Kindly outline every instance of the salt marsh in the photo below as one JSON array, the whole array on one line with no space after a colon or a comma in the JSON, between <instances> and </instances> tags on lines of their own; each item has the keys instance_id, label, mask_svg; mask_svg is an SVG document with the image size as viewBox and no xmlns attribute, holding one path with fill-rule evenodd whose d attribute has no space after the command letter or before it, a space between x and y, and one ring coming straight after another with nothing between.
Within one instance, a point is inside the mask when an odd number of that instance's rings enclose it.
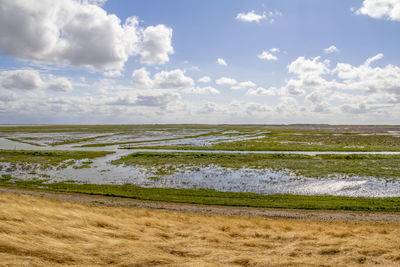
<instances>
[{"instance_id":1,"label":"salt marsh","mask_svg":"<svg viewBox=\"0 0 400 267\"><path fill-rule=\"evenodd\" d=\"M49 181L62 181L71 180L85 183L102 184L132 184L144 187L179 188L192 189L213 189L218 191L241 192L250 192L264 194L327 195L365 197L400 197L400 181L395 173L400 172L400 166L377 166L377 168L389 168L394 176L379 177L367 175L344 174L339 171L330 173L315 177L300 174L294 170L289 168L259 167L255 168L247 166L228 167L215 164L197 164L193 162L168 166L158 166L155 160L154 166L137 164L115 164L115 161L131 154L140 152L165 153L186 153L235 154L306 155L311 156L328 155L400 155L400 151L297 151L284 150L282 151L208 150L201 149L212 144L257 140L271 133L271 129L256 129L252 131L248 129L167 127L154 129L146 128L125 130L87 132L83 129L61 132L57 131L15 132L3 132L0 141L0 149L6 150L55 151L107 151L113 153L105 156L88 159L83 158L78 160L71 159L56 166L49 168L42 169L28 162L24 164L12 164L5 162L1 163L0 175L7 175L22 179L49 179ZM186 145L200 149L188 149L183 152L175 146ZM89 147L79 147L83 144L106 143L108 145ZM288 135L301 137L306 133L294 132ZM145 148L149 146L171 146L170 149L164 148ZM387 136L397 136L394 131L388 131ZM37 142L38 146L25 142ZM288 140L285 144L290 144L294 141Z\"/></svg>"}]
</instances>

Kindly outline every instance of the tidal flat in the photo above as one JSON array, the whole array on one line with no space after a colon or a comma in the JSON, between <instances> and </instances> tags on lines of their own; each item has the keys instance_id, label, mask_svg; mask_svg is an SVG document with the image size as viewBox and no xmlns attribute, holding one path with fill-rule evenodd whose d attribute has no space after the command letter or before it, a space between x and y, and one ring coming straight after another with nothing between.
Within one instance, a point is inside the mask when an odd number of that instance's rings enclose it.
<instances>
[{"instance_id":1,"label":"tidal flat","mask_svg":"<svg viewBox=\"0 0 400 267\"><path fill-rule=\"evenodd\" d=\"M400 151L400 126L392 126L306 125L65 125L53 126L0 126L0 136L22 144L42 146L50 146L55 148L64 147L101 147L116 146L134 149L145 147L145 148L198 150L199 149L207 150L280 151Z\"/></svg>"},{"instance_id":2,"label":"tidal flat","mask_svg":"<svg viewBox=\"0 0 400 267\"><path fill-rule=\"evenodd\" d=\"M0 126L0 171L3 186L20 186L38 189L65 190L95 194L108 194L145 199L156 199L166 201L176 201L180 199L189 202L211 204L250 205L245 201L220 200L230 198L229 194L244 194L239 197L244 200L247 194L254 194L262 197L285 195L302 198L306 196L313 200L297 205L280 205L284 207L322 208L310 202L318 202L317 198L333 197L378 198L389 203L376 205L373 210L396 210L387 207L397 203L400 193L400 126L378 126L280 125L117 125L68 126ZM220 195L212 200L193 200L197 190L210 190ZM352 209L350 205L333 204L332 208ZM124 194L122 190L133 190L137 193ZM175 197L164 197L172 192ZM170 190L183 190L181 194ZM252 206L269 206L261 203Z\"/></svg>"}]
</instances>

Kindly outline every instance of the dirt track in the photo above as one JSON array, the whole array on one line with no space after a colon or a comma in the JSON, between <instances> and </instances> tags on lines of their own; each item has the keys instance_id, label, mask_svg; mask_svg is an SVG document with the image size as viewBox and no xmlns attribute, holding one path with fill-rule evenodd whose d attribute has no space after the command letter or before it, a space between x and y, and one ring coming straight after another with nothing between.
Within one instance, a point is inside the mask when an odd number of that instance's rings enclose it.
<instances>
[{"instance_id":1,"label":"dirt track","mask_svg":"<svg viewBox=\"0 0 400 267\"><path fill-rule=\"evenodd\" d=\"M365 221L388 222L400 222L400 213L378 212L364 212L342 211L299 210L254 208L246 207L218 206L160 202L154 201L146 201L127 198L112 197L93 195L89 195L73 193L52 192L28 190L4 187L0 187L0 193L3 192L36 196L67 201L85 203L97 205L128 207L167 210L182 212L212 214L234 215L247 216L258 216L270 218L285 218L309 220L336 221Z\"/></svg>"}]
</instances>

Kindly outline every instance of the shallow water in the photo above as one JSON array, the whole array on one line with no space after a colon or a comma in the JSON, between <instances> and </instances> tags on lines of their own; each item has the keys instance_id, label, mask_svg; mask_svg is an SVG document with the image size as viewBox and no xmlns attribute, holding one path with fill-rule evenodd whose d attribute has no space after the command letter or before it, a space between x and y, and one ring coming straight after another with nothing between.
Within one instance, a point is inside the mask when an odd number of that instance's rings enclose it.
<instances>
[{"instance_id":1,"label":"shallow water","mask_svg":"<svg viewBox=\"0 0 400 267\"><path fill-rule=\"evenodd\" d=\"M181 169L173 174L161 176L156 175L153 170L142 167L128 166L117 166L106 163L116 158L116 155L108 155L106 160L95 160L90 168L75 169L74 166L81 166L79 161L65 169L35 170L36 174L32 174L32 170L25 170L19 169L8 172L6 164L0 171L0 175L5 174L24 179L51 177L52 181L73 180L98 184L133 184L145 187L179 188L198 189L212 189L220 191L245 192L250 192L264 194L287 194L310 195L329 195L363 197L400 197L400 181L390 181L368 177L356 177L334 176L323 178L313 178L299 177L288 171L278 171L267 169L260 170L243 168L239 169L233 169L216 166L198 167L189 167Z\"/></svg>"},{"instance_id":2,"label":"shallow water","mask_svg":"<svg viewBox=\"0 0 400 267\"><path fill-rule=\"evenodd\" d=\"M265 194L274 194L329 195L366 197L400 197L400 180L394 179L390 181L371 177L360 177L332 176L321 178L315 178L299 177L289 171L277 171L269 169L233 169L216 166L198 167L190 166L179 169L175 174L160 176L156 175L155 169L131 166L114 166L110 162L123 156L140 151L165 152L189 152L212 153L263 153L271 154L275 153L316 155L321 154L400 154L400 152L344 152L290 151L215 151L193 150L184 151L180 150L150 150L120 149L116 146L81 148L75 148L70 145L56 146L45 146L39 147L12 141L0 137L0 149L39 150L74 150L97 151L112 151L116 153L99 158L92 159L91 168L73 168L80 166L85 159L78 161L64 169L55 168L46 170L30 169L19 167L12 169L9 164L2 163L3 167L0 171L0 175L7 174L17 178L27 179L49 177L54 181L69 180L75 180L89 183L102 184L124 184L128 183L146 187L151 187L205 189L214 189L219 191L250 192Z\"/></svg>"},{"instance_id":3,"label":"shallow water","mask_svg":"<svg viewBox=\"0 0 400 267\"><path fill-rule=\"evenodd\" d=\"M15 138L25 141L36 143L42 145L50 145L66 141L78 141L75 145L81 145L99 143L109 143L128 142L147 141L163 139L181 138L196 135L215 132L211 130L197 129L175 129L154 130L133 129L128 131L107 133L64 132L38 133L26 133L22 132L12 133L3 133L3 136ZM78 140L86 138L96 138L90 140L82 141Z\"/></svg>"},{"instance_id":4,"label":"shallow water","mask_svg":"<svg viewBox=\"0 0 400 267\"><path fill-rule=\"evenodd\" d=\"M133 148L127 149L122 148L118 145L113 145L101 147L77 147L73 144L60 145L56 146L36 146L32 145L9 140L4 138L0 138L0 149L17 150L59 150L82 151L112 151L119 155L120 154L129 154L137 152L180 152L203 153L211 153L254 154L290 154L309 155L313 156L321 154L346 155L400 155L400 151L255 151L227 150L187 150L165 149L137 149Z\"/></svg>"}]
</instances>

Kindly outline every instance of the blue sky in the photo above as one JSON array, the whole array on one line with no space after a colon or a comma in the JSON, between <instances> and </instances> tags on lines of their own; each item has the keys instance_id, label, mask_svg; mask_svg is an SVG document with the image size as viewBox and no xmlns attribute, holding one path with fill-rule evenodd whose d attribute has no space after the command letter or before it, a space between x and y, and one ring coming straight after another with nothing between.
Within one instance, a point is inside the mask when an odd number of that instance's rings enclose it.
<instances>
[{"instance_id":1,"label":"blue sky","mask_svg":"<svg viewBox=\"0 0 400 267\"><path fill-rule=\"evenodd\" d=\"M133 1L112 0L104 1L44 0L39 2L31 0L1 0L0 8L0 123L266 123L398 124L400 116L400 54L398 50L400 38L400 0L335 0L257 1L234 0L206 1L165 1L161 0Z\"/></svg>"}]
</instances>

